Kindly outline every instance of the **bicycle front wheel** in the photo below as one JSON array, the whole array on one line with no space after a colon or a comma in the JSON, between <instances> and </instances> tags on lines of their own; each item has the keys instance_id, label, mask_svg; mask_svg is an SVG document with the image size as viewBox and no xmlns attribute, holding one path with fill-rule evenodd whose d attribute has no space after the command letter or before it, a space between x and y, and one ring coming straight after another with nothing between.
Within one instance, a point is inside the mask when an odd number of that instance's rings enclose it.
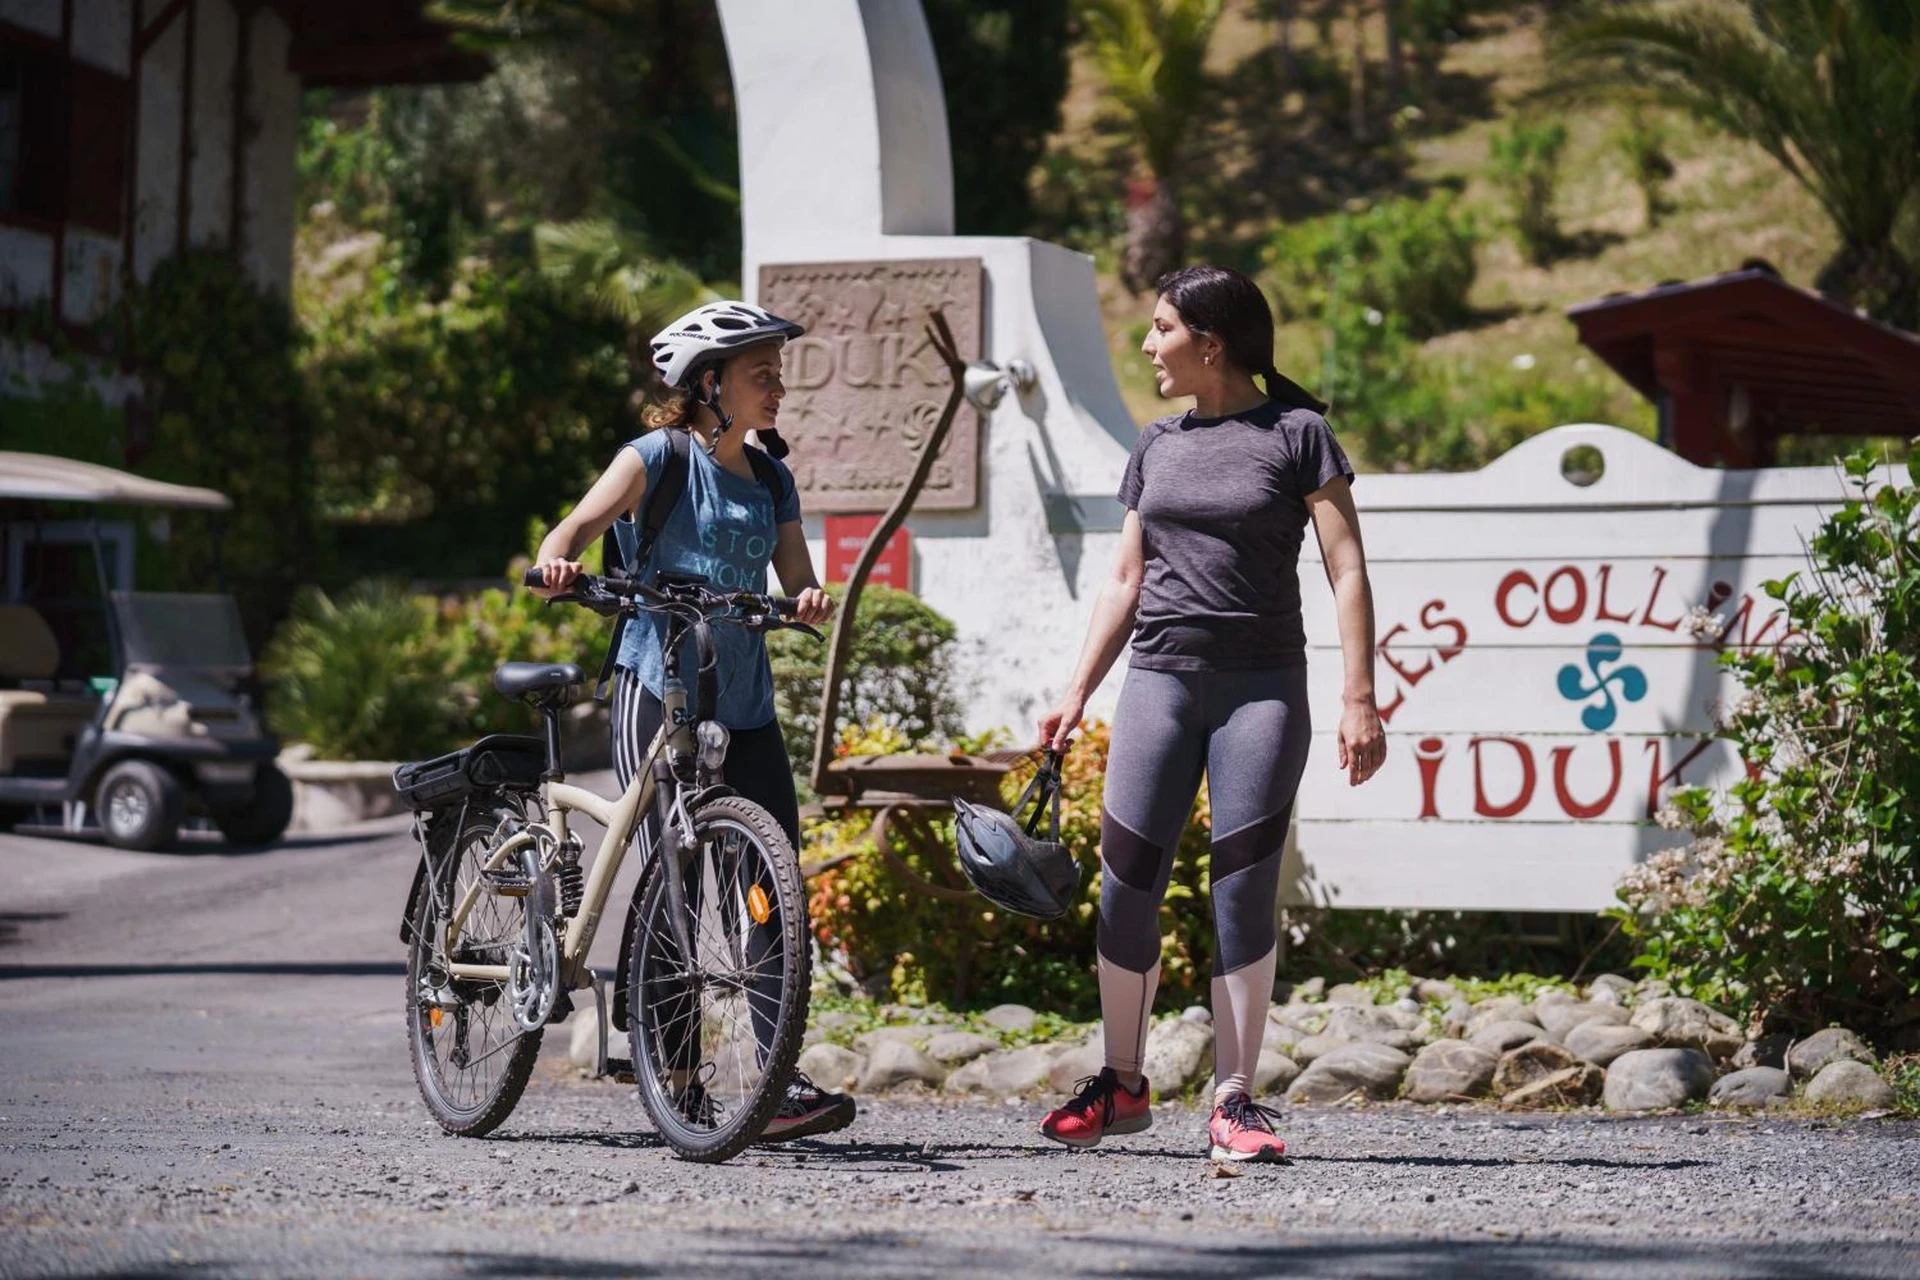
<instances>
[{"instance_id":1,"label":"bicycle front wheel","mask_svg":"<svg viewBox=\"0 0 1920 1280\"><path fill-rule=\"evenodd\" d=\"M638 889L639 908L630 950L629 1031L636 1079L643 1104L661 1137L683 1158L706 1162L726 1161L759 1136L782 1099L799 1052L811 993L806 901L796 855L776 820L762 807L736 795L713 800L693 814L696 848L681 857L684 930L677 928L664 851L653 856Z\"/></svg>"}]
</instances>

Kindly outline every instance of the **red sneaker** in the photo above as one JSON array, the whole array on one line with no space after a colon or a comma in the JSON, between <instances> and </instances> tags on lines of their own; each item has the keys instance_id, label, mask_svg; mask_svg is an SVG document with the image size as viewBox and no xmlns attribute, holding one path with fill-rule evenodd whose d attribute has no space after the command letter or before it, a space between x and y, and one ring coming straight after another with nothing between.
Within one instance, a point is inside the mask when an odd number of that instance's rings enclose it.
<instances>
[{"instance_id":1,"label":"red sneaker","mask_svg":"<svg viewBox=\"0 0 1920 1280\"><path fill-rule=\"evenodd\" d=\"M1113 1069L1105 1067L1098 1075L1081 1079L1071 1100L1048 1115L1041 1126L1043 1136L1075 1148L1095 1147L1106 1135L1140 1133L1152 1127L1151 1095L1148 1083L1143 1077L1137 1093L1121 1085Z\"/></svg>"},{"instance_id":2,"label":"red sneaker","mask_svg":"<svg viewBox=\"0 0 1920 1280\"><path fill-rule=\"evenodd\" d=\"M1281 1160L1285 1149L1285 1143L1274 1134L1270 1121L1280 1118L1278 1112L1255 1104L1246 1093L1237 1093L1215 1108L1209 1123L1210 1155L1213 1160L1269 1162Z\"/></svg>"}]
</instances>

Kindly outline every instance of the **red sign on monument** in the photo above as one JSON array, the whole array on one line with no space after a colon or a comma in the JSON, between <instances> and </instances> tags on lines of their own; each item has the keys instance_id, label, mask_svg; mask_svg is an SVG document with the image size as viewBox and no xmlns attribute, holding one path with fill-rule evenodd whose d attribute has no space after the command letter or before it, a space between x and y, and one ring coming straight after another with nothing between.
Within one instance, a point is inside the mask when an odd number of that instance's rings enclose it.
<instances>
[{"instance_id":1,"label":"red sign on monument","mask_svg":"<svg viewBox=\"0 0 1920 1280\"><path fill-rule=\"evenodd\" d=\"M841 515L829 514L824 517L826 549L826 582L846 583L869 537L882 519L878 514ZM906 591L913 590L911 570L911 533L904 524L891 537L874 564L867 581Z\"/></svg>"}]
</instances>

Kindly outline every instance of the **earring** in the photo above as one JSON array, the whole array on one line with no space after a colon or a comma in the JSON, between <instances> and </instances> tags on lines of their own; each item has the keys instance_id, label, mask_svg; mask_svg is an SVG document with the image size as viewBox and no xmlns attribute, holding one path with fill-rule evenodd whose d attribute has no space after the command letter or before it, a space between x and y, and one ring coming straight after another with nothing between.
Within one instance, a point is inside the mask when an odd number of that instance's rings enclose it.
<instances>
[{"instance_id":1,"label":"earring","mask_svg":"<svg viewBox=\"0 0 1920 1280\"><path fill-rule=\"evenodd\" d=\"M1212 362L1212 358L1210 354L1203 356L1203 363L1210 366Z\"/></svg>"}]
</instances>

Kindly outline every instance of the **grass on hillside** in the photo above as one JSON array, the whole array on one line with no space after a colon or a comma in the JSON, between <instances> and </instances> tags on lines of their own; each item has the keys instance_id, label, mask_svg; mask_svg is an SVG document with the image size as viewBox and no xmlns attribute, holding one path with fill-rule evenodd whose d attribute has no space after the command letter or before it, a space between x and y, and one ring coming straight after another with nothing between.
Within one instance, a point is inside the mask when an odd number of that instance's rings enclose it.
<instances>
[{"instance_id":1,"label":"grass on hillside","mask_svg":"<svg viewBox=\"0 0 1920 1280\"><path fill-rule=\"evenodd\" d=\"M1642 197L1614 140L1624 113L1604 106L1555 111L1531 101L1546 77L1542 22L1531 8L1482 16L1439 64L1432 112L1397 141L1356 156L1342 130L1300 92L1274 84L1273 25L1255 16L1252 0L1230 0L1212 49L1211 67L1223 82L1222 111L1196 145L1216 174L1190 181L1188 199L1197 223L1191 255L1251 267L1273 216L1300 217L1361 201L1454 187L1485 229L1471 301L1477 323L1427 341L1424 355L1452 363L1464 380L1479 372L1593 382L1614 423L1651 434L1653 408L1579 344L1565 308L1607 295L1735 269L1749 257L1765 258L1791 282L1807 286L1836 243L1815 201L1757 149L1673 115L1661 116L1676 171L1665 192L1671 207L1657 228L1647 228ZM1526 263L1512 239L1504 203L1485 172L1492 135L1522 111L1555 115L1569 130L1556 206L1570 249L1545 268ZM1139 350L1153 299L1129 295L1116 278L1117 245L1096 246L1103 317L1117 381L1128 407L1142 424L1167 412ZM1054 149L1113 170L1119 140L1102 114L1099 75L1085 56L1078 58ZM1321 48L1312 22L1294 23L1295 54L1315 85L1346 66L1352 28L1334 23L1330 48ZM1324 338L1315 325L1285 324L1277 340L1281 366L1311 386L1318 382ZM1369 31L1378 78L1383 36ZM1216 195L1227 213L1208 207Z\"/></svg>"}]
</instances>

